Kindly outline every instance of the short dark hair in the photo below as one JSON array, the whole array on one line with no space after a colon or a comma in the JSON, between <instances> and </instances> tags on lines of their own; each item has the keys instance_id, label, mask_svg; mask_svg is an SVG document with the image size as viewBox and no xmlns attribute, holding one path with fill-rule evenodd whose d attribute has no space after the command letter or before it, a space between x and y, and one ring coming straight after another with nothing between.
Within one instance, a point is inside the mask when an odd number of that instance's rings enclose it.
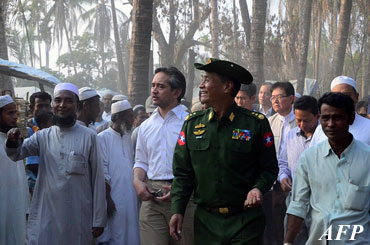
<instances>
[{"instance_id":1,"label":"short dark hair","mask_svg":"<svg viewBox=\"0 0 370 245\"><path fill-rule=\"evenodd\" d=\"M310 111L313 115L317 115L318 113L319 108L318 107L318 103L315 97L304 95L299 98L295 100L294 105L294 110Z\"/></svg>"},{"instance_id":2,"label":"short dark hair","mask_svg":"<svg viewBox=\"0 0 370 245\"><path fill-rule=\"evenodd\" d=\"M186 81L185 77L177 68L173 66L168 66L170 67L160 67L155 70L155 74L162 72L168 75L169 77L168 82L170 85L172 89L181 89L182 92L178 98L177 99L179 103L185 94L186 90Z\"/></svg>"},{"instance_id":3,"label":"short dark hair","mask_svg":"<svg viewBox=\"0 0 370 245\"><path fill-rule=\"evenodd\" d=\"M290 96L293 95L294 97L295 93L295 90L293 86L290 82L286 81L282 81L284 82L277 82L272 85L271 90L272 91L278 88L283 89L286 94L286 96Z\"/></svg>"},{"instance_id":4,"label":"short dark hair","mask_svg":"<svg viewBox=\"0 0 370 245\"><path fill-rule=\"evenodd\" d=\"M337 108L343 108L349 116L353 115L355 112L354 102L351 97L345 94L341 93L336 93L328 92L330 93L326 93L319 99L318 104L320 113L321 111L321 106L324 104Z\"/></svg>"},{"instance_id":5,"label":"short dark hair","mask_svg":"<svg viewBox=\"0 0 370 245\"><path fill-rule=\"evenodd\" d=\"M37 115L35 117L36 124L40 126L42 124L46 123L50 121L53 121L53 113L51 112L44 112L44 111L37 113Z\"/></svg>"},{"instance_id":6,"label":"short dark hair","mask_svg":"<svg viewBox=\"0 0 370 245\"><path fill-rule=\"evenodd\" d=\"M368 106L368 102L364 101L360 101L357 103L356 110L356 111L359 110L359 109L364 107L364 109L365 107L367 111Z\"/></svg>"},{"instance_id":7,"label":"short dark hair","mask_svg":"<svg viewBox=\"0 0 370 245\"><path fill-rule=\"evenodd\" d=\"M242 84L240 88L240 92L241 91L245 92L248 96L250 99L251 97L256 95L257 89L256 85L253 83L249 84Z\"/></svg>"},{"instance_id":8,"label":"short dark hair","mask_svg":"<svg viewBox=\"0 0 370 245\"><path fill-rule=\"evenodd\" d=\"M30 108L34 108L35 104L36 97L37 98L43 100L49 100L51 104L52 99L51 95L48 93L44 91L40 91L38 92L33 93L30 97Z\"/></svg>"}]
</instances>

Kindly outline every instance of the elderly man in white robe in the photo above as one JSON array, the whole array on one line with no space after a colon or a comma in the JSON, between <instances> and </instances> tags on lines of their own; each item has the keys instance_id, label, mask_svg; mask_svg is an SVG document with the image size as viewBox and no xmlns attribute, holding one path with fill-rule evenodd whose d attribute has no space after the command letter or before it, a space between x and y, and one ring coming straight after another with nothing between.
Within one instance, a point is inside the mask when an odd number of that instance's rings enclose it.
<instances>
[{"instance_id":1,"label":"elderly man in white robe","mask_svg":"<svg viewBox=\"0 0 370 245\"><path fill-rule=\"evenodd\" d=\"M37 154L40 158L39 172L31 205L27 228L27 244L89 244L93 243L93 237L97 237L103 232L106 221L105 192L103 165L97 152L97 136L93 131L76 123L76 114L78 99L78 88L70 83L60 83L55 87L54 94L53 107L56 125L38 132L22 142L20 131L15 127L8 132L8 139L6 143L6 151L9 157L14 160L18 160Z\"/></svg>"},{"instance_id":2,"label":"elderly man in white robe","mask_svg":"<svg viewBox=\"0 0 370 245\"><path fill-rule=\"evenodd\" d=\"M5 151L5 143L7 138L6 133L12 128L17 126L17 113L16 104L10 96L6 95L0 97L0 179L0 244L25 245L26 216L29 200L28 192L28 188L23 161L17 161L15 162L8 158Z\"/></svg>"},{"instance_id":3,"label":"elderly man in white robe","mask_svg":"<svg viewBox=\"0 0 370 245\"><path fill-rule=\"evenodd\" d=\"M140 245L140 239L138 217L138 211L137 196L132 184L133 180L132 168L134 163L133 156L134 155L130 133L131 128L134 120L132 107L126 99L112 104L111 109L112 115L111 119L112 123L111 127L105 130L98 135L98 140L103 159L105 176L106 180L110 186L110 194L115 204L116 210L112 218L108 220L108 228L102 236L105 242L109 242L110 245L119 245L123 244Z\"/></svg>"}]
</instances>

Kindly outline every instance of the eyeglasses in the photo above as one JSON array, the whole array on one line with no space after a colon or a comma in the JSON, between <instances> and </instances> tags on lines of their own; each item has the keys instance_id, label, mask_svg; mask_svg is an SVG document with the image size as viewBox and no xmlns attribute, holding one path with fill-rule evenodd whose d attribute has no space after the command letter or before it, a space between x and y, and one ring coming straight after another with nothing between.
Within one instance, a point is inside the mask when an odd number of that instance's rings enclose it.
<instances>
[{"instance_id":1,"label":"eyeglasses","mask_svg":"<svg viewBox=\"0 0 370 245\"><path fill-rule=\"evenodd\" d=\"M290 96L285 95L277 95L275 96L271 96L270 100L271 102L276 100L277 98L280 102L283 98L288 97Z\"/></svg>"}]
</instances>

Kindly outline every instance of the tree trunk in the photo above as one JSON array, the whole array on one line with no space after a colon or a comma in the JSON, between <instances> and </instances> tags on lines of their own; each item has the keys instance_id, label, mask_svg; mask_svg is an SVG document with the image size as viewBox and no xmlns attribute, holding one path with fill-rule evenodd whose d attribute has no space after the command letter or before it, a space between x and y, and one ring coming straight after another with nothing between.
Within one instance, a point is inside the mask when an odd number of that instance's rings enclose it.
<instances>
[{"instance_id":1,"label":"tree trunk","mask_svg":"<svg viewBox=\"0 0 370 245\"><path fill-rule=\"evenodd\" d=\"M365 40L364 51L364 56L362 64L362 86L361 90L362 94L362 98L369 95L370 74L370 27L369 18L366 18L368 14L369 12L370 14L370 2L366 1L365 9L364 14L365 19L364 28L364 34L367 36L363 39Z\"/></svg>"},{"instance_id":2,"label":"tree trunk","mask_svg":"<svg viewBox=\"0 0 370 245\"><path fill-rule=\"evenodd\" d=\"M118 25L117 21L116 10L114 0L111 0L112 13L115 42L116 53L117 57L118 71L118 80L117 87L118 91L119 91L124 94L127 94L127 85L125 80L125 76L122 51L121 49L118 29Z\"/></svg>"},{"instance_id":3,"label":"tree trunk","mask_svg":"<svg viewBox=\"0 0 370 245\"><path fill-rule=\"evenodd\" d=\"M249 49L250 45L251 27L251 22L248 9L247 2L246 0L239 0L240 9L242 20L242 25L245 33L246 41L246 46L247 50Z\"/></svg>"},{"instance_id":4,"label":"tree trunk","mask_svg":"<svg viewBox=\"0 0 370 245\"><path fill-rule=\"evenodd\" d=\"M3 13L4 13L3 8L3 3L4 2L0 1L0 58L7 60L8 60L7 44L6 39L5 22L4 24ZM11 91L12 95L14 95L14 89L11 78L8 76L0 74L0 92L6 91L7 90Z\"/></svg>"},{"instance_id":5,"label":"tree trunk","mask_svg":"<svg viewBox=\"0 0 370 245\"><path fill-rule=\"evenodd\" d=\"M130 47L130 63L129 70L128 91L128 95L133 105L140 104L144 104L147 97L148 85L148 76L150 53L153 7L153 0L134 0L132 14L132 37Z\"/></svg>"},{"instance_id":6,"label":"tree trunk","mask_svg":"<svg viewBox=\"0 0 370 245\"><path fill-rule=\"evenodd\" d=\"M321 40L322 24L323 20L322 11L322 5L321 1L317 1L317 8L318 14L317 27L316 34L315 47L314 54L315 52L314 69L314 78L317 80L319 80L319 73L320 65L319 67L320 57L320 52Z\"/></svg>"},{"instance_id":7,"label":"tree trunk","mask_svg":"<svg viewBox=\"0 0 370 245\"><path fill-rule=\"evenodd\" d=\"M300 30L299 51L299 64L297 82L297 92L301 94L303 94L305 78L306 74L307 58L309 42L310 33L311 15L312 4L312 0L300 0L300 13L299 26Z\"/></svg>"},{"instance_id":8,"label":"tree trunk","mask_svg":"<svg viewBox=\"0 0 370 245\"><path fill-rule=\"evenodd\" d=\"M346 49L349 30L352 5L352 0L341 0L340 13L339 17L339 21L336 40L333 61L332 78L336 77L337 76L342 75Z\"/></svg>"},{"instance_id":9,"label":"tree trunk","mask_svg":"<svg viewBox=\"0 0 370 245\"><path fill-rule=\"evenodd\" d=\"M238 39L239 35L238 30L238 17L237 13L236 4L235 0L233 0L233 50L233 59L236 63L240 63L239 60L240 60L239 57L240 57L238 51L239 53L238 43Z\"/></svg>"},{"instance_id":10,"label":"tree trunk","mask_svg":"<svg viewBox=\"0 0 370 245\"><path fill-rule=\"evenodd\" d=\"M218 5L217 0L211 0L211 20L212 18L211 25L212 25L211 28L212 46L212 57L215 58L219 58L219 38L218 12Z\"/></svg>"},{"instance_id":11,"label":"tree trunk","mask_svg":"<svg viewBox=\"0 0 370 245\"><path fill-rule=\"evenodd\" d=\"M296 0L287 0L286 3L287 4L286 9L286 15L285 20L286 18L285 31L285 43L286 41L285 50L285 71L287 79L296 79L298 74L298 56L297 51L298 29L298 18L299 14L297 13L297 9L298 5Z\"/></svg>"},{"instance_id":12,"label":"tree trunk","mask_svg":"<svg viewBox=\"0 0 370 245\"><path fill-rule=\"evenodd\" d=\"M267 4L266 0L253 0L253 19L251 27L251 35L250 62L249 62L252 75L254 79L254 83L259 87L264 81L264 39L266 19Z\"/></svg>"},{"instance_id":13,"label":"tree trunk","mask_svg":"<svg viewBox=\"0 0 370 245\"><path fill-rule=\"evenodd\" d=\"M195 57L196 55L194 51L190 49L189 50L188 55L189 53L188 64L188 74L186 86L186 93L185 97L187 102L189 102L192 107L193 90L194 78L195 77L194 70Z\"/></svg>"}]
</instances>

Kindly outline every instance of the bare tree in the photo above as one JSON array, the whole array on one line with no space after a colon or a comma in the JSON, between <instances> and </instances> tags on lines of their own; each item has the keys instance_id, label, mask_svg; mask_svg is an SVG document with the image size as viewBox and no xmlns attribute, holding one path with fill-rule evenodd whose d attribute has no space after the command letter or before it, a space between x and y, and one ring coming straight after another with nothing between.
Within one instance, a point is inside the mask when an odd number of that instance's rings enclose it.
<instances>
[{"instance_id":1,"label":"bare tree","mask_svg":"<svg viewBox=\"0 0 370 245\"><path fill-rule=\"evenodd\" d=\"M218 5L217 0L211 0L211 28L212 46L212 57L217 58L219 57L219 33L218 14Z\"/></svg>"},{"instance_id":2,"label":"bare tree","mask_svg":"<svg viewBox=\"0 0 370 245\"><path fill-rule=\"evenodd\" d=\"M150 55L151 34L152 28L153 2L152 0L133 0L132 27L132 37L130 47L130 63L129 67L128 90L128 94L130 99L133 104L144 104L145 100L148 95L148 75Z\"/></svg>"},{"instance_id":3,"label":"bare tree","mask_svg":"<svg viewBox=\"0 0 370 245\"><path fill-rule=\"evenodd\" d=\"M127 85L125 79L125 72L124 70L123 57L120 42L118 27L116 12L116 10L114 0L111 0L112 13L113 21L114 36L115 40L116 56L117 56L118 76L117 89L122 93L126 94L127 92ZM149 45L150 47L150 42Z\"/></svg>"},{"instance_id":4,"label":"bare tree","mask_svg":"<svg viewBox=\"0 0 370 245\"><path fill-rule=\"evenodd\" d=\"M341 0L340 12L339 17L339 21L336 40L335 45L333 61L332 75L332 79L333 78L337 76L342 75L346 49L349 30L352 5L352 0Z\"/></svg>"},{"instance_id":5,"label":"bare tree","mask_svg":"<svg viewBox=\"0 0 370 245\"><path fill-rule=\"evenodd\" d=\"M8 55L6 38L5 25L3 17L3 12L4 14L3 7L3 1L0 1L0 58L7 60L8 60ZM14 96L14 88L10 77L9 76L1 75L0 73L0 90L10 90Z\"/></svg>"},{"instance_id":6,"label":"bare tree","mask_svg":"<svg viewBox=\"0 0 370 245\"><path fill-rule=\"evenodd\" d=\"M253 0L253 7L251 31L251 42L250 40L251 45L250 52L250 69L252 74L254 78L254 82L258 86L264 82L264 39L266 19L267 4L267 0Z\"/></svg>"},{"instance_id":7,"label":"bare tree","mask_svg":"<svg viewBox=\"0 0 370 245\"><path fill-rule=\"evenodd\" d=\"M246 0L239 0L240 9L241 13L242 21L242 25L245 33L246 39L246 45L247 49L249 48L250 44L251 26L251 22L248 9L247 2Z\"/></svg>"},{"instance_id":8,"label":"bare tree","mask_svg":"<svg viewBox=\"0 0 370 245\"><path fill-rule=\"evenodd\" d=\"M299 51L299 63L297 81L297 92L303 95L305 76L306 76L307 56L309 43L310 31L311 18L312 0L300 0L300 9L299 26L300 30Z\"/></svg>"}]
</instances>

